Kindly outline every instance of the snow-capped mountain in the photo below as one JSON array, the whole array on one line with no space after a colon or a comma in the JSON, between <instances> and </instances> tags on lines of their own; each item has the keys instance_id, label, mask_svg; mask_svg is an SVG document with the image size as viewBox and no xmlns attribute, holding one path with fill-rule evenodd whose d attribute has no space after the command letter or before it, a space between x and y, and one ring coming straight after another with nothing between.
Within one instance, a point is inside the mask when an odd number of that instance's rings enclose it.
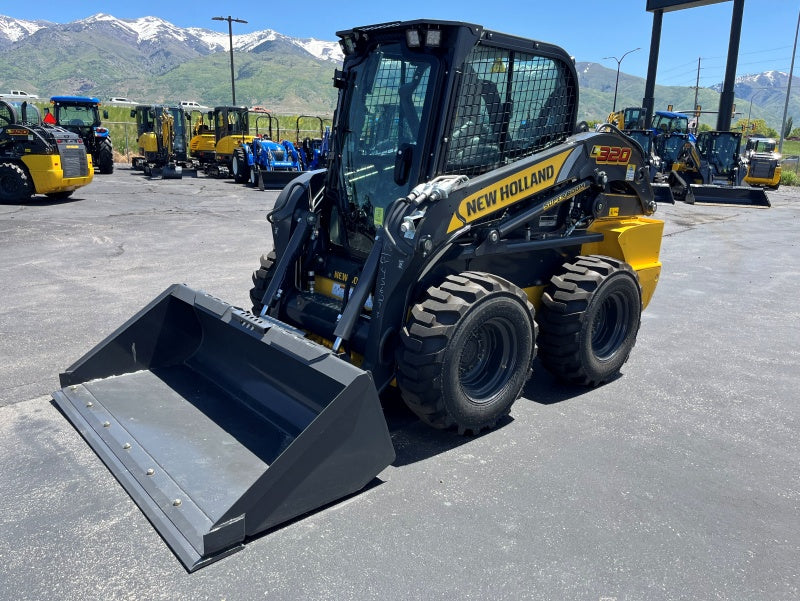
<instances>
[{"instance_id":1,"label":"snow-capped mountain","mask_svg":"<svg viewBox=\"0 0 800 601\"><path fill-rule=\"evenodd\" d=\"M775 99L784 99L789 76L786 72L772 70L765 72L740 76L735 79L734 86L735 96L747 100L755 99L761 105ZM711 88L720 93L724 84L718 83ZM799 84L795 76L792 83L793 89Z\"/></svg>"},{"instance_id":2,"label":"snow-capped mountain","mask_svg":"<svg viewBox=\"0 0 800 601\"><path fill-rule=\"evenodd\" d=\"M22 39L51 24L45 21L31 21L15 19L0 15L0 49L4 48Z\"/></svg>"},{"instance_id":3,"label":"snow-capped mountain","mask_svg":"<svg viewBox=\"0 0 800 601\"><path fill-rule=\"evenodd\" d=\"M102 31L139 45L168 45L181 44L201 54L207 54L229 50L229 34L202 28L181 28L158 17L148 16L135 19L119 19L106 13L99 13L67 24L58 24L42 21L26 21L0 15L0 48L7 48L19 43L43 29L67 30L75 32L88 31ZM280 41L293 45L320 60L341 62L344 58L337 42L316 40L312 38L295 38L283 35L270 29L233 36L233 49L244 52L255 51L266 42Z\"/></svg>"}]
</instances>

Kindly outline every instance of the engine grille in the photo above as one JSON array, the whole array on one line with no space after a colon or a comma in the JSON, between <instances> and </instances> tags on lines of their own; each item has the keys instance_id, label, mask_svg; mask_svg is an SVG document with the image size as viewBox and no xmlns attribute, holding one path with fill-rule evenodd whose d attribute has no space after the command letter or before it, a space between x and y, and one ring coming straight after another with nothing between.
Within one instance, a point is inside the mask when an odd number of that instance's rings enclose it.
<instances>
[{"instance_id":1,"label":"engine grille","mask_svg":"<svg viewBox=\"0 0 800 601\"><path fill-rule=\"evenodd\" d=\"M82 143L77 143L73 140L58 141L58 148L61 159L64 178L84 177L88 176L88 165L86 155L87 155L85 147Z\"/></svg>"},{"instance_id":2,"label":"engine grille","mask_svg":"<svg viewBox=\"0 0 800 601\"><path fill-rule=\"evenodd\" d=\"M750 177L770 179L774 177L775 169L777 165L777 161L770 159L765 160L756 158L750 158Z\"/></svg>"}]
</instances>

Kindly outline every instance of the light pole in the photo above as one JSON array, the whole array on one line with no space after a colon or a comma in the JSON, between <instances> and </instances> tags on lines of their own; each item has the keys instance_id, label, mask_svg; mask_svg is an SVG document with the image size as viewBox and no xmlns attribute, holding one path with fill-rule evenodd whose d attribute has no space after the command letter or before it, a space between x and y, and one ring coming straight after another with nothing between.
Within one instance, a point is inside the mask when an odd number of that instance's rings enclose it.
<instances>
[{"instance_id":1,"label":"light pole","mask_svg":"<svg viewBox=\"0 0 800 601\"><path fill-rule=\"evenodd\" d=\"M232 22L242 23L246 24L248 21L229 16L225 17L218 16L212 18L212 20L219 21L227 21L229 26L230 61L231 80L232 98L232 105L236 106L234 76L234 60L233 53L232 30Z\"/></svg>"},{"instance_id":2,"label":"light pole","mask_svg":"<svg viewBox=\"0 0 800 601\"><path fill-rule=\"evenodd\" d=\"M629 54L636 51L640 50L640 48L635 48L637 49L630 50L623 54L621 58L617 58L613 56L605 57L602 60L613 59L616 61L618 66L617 70L615 88L613 106L612 112L616 112L616 108L617 92L620 70L621 63L624 58Z\"/></svg>"}]
</instances>

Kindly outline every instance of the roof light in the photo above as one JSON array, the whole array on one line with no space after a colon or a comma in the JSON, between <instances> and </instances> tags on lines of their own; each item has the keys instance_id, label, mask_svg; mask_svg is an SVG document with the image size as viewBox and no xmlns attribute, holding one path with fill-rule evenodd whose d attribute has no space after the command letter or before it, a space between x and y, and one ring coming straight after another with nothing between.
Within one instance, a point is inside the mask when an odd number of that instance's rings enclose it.
<instances>
[{"instance_id":1,"label":"roof light","mask_svg":"<svg viewBox=\"0 0 800 601\"><path fill-rule=\"evenodd\" d=\"M409 48L417 48L421 46L420 32L415 29L407 29L406 34L407 44Z\"/></svg>"},{"instance_id":2,"label":"roof light","mask_svg":"<svg viewBox=\"0 0 800 601\"><path fill-rule=\"evenodd\" d=\"M425 32L425 45L431 47L439 47L441 43L441 37L442 33L441 30L436 29L432 29Z\"/></svg>"},{"instance_id":3,"label":"roof light","mask_svg":"<svg viewBox=\"0 0 800 601\"><path fill-rule=\"evenodd\" d=\"M351 36L345 36L340 40L340 44L344 53L344 54L348 55L352 54L355 50L355 42Z\"/></svg>"}]
</instances>

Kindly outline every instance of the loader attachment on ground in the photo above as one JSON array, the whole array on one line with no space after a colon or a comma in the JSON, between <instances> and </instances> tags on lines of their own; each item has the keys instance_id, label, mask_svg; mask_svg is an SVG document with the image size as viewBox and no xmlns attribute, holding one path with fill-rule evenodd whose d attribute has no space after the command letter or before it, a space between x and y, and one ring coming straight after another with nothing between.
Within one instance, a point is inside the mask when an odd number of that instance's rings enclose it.
<instances>
[{"instance_id":1,"label":"loader attachment on ground","mask_svg":"<svg viewBox=\"0 0 800 601\"><path fill-rule=\"evenodd\" d=\"M259 169L257 179L257 185L260 190L277 189L281 189L293 180L303 174L303 171L278 170L270 171Z\"/></svg>"},{"instance_id":2,"label":"loader attachment on ground","mask_svg":"<svg viewBox=\"0 0 800 601\"><path fill-rule=\"evenodd\" d=\"M706 184L690 184L690 192L696 203L717 204L728 204L761 207L770 207L771 204L764 189L754 187L744 186L716 185Z\"/></svg>"},{"instance_id":3,"label":"loader attachment on ground","mask_svg":"<svg viewBox=\"0 0 800 601\"><path fill-rule=\"evenodd\" d=\"M394 460L394 451L371 375L333 355L328 349L304 338L302 333L270 318L259 318L201 292L175 284L59 376L63 388L53 393L55 402L117 478L190 572L240 548L246 538L360 490Z\"/></svg>"}]
</instances>

